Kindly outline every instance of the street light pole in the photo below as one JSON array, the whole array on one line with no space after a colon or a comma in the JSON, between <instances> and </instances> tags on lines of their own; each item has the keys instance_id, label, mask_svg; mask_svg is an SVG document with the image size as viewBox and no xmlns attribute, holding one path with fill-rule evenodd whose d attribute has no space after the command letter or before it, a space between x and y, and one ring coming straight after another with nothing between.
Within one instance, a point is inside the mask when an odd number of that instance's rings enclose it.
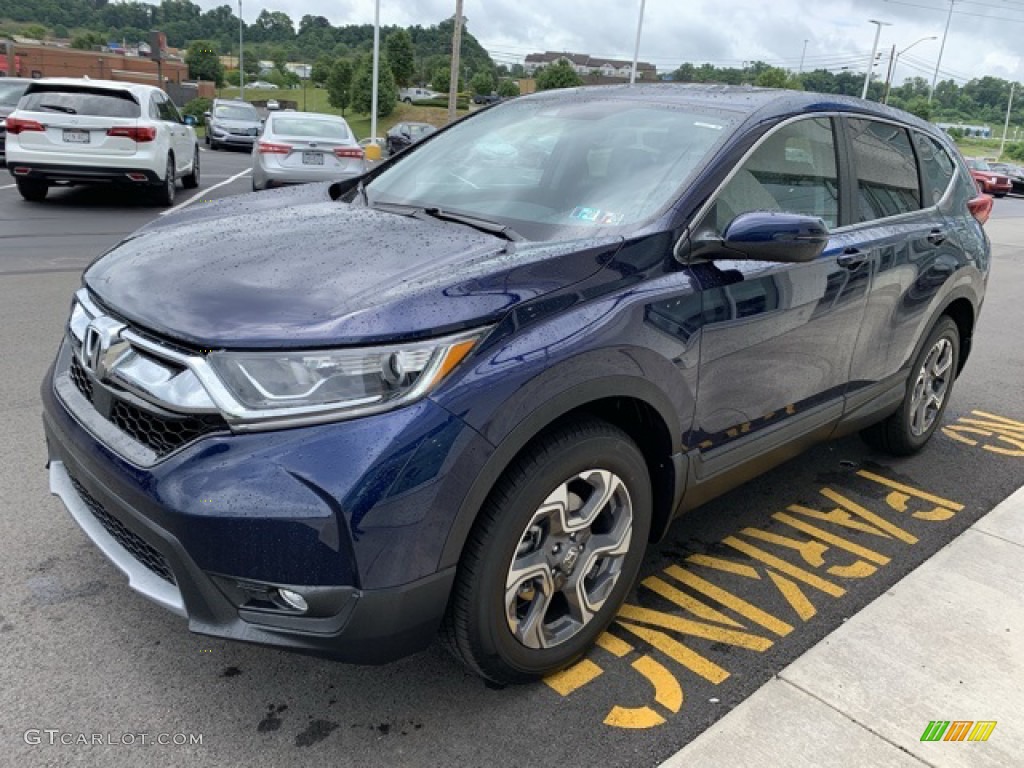
<instances>
[{"instance_id":1,"label":"street light pole","mask_svg":"<svg viewBox=\"0 0 1024 768\"><path fill-rule=\"evenodd\" d=\"M1012 106L1015 87L1016 82L1012 82L1009 97L1005 120L1004 125L1004 129L1000 146L999 155L999 159L1001 159L1005 146Z\"/></svg>"},{"instance_id":2,"label":"street light pole","mask_svg":"<svg viewBox=\"0 0 1024 768\"><path fill-rule=\"evenodd\" d=\"M456 8L454 20L450 74L448 112L448 123L454 122L456 117L458 83L460 72L461 37L462 25L463 0L456 0Z\"/></svg>"},{"instance_id":3,"label":"street light pole","mask_svg":"<svg viewBox=\"0 0 1024 768\"><path fill-rule=\"evenodd\" d=\"M876 33L864 83L861 98L866 100L871 79L882 26L890 26L890 23L874 20L868 22L876 25Z\"/></svg>"},{"instance_id":4,"label":"street light pole","mask_svg":"<svg viewBox=\"0 0 1024 768\"><path fill-rule=\"evenodd\" d=\"M378 94L379 66L379 49L380 45L379 32L379 22L380 0L376 0L375 5L373 48L371 101L371 125L370 136L375 140L377 136Z\"/></svg>"},{"instance_id":5,"label":"street light pole","mask_svg":"<svg viewBox=\"0 0 1024 768\"><path fill-rule=\"evenodd\" d=\"M244 101L244 81L243 42L243 30L244 24L242 18L242 0L238 0L239 16L239 79L240 91L239 98Z\"/></svg>"},{"instance_id":6,"label":"street light pole","mask_svg":"<svg viewBox=\"0 0 1024 768\"><path fill-rule=\"evenodd\" d=\"M889 72L887 78L885 92L883 100L883 104L888 104L888 100L891 84L894 79L899 57L921 42L932 40L936 40L937 36L927 36L916 41L899 52L895 52L891 59ZM895 51L895 44L892 49Z\"/></svg>"},{"instance_id":7,"label":"street light pole","mask_svg":"<svg viewBox=\"0 0 1024 768\"><path fill-rule=\"evenodd\" d=\"M636 80L640 42L645 8L645 0L641 0L637 26L635 45L630 78L630 85L634 85Z\"/></svg>"},{"instance_id":8,"label":"street light pole","mask_svg":"<svg viewBox=\"0 0 1024 768\"><path fill-rule=\"evenodd\" d=\"M805 39L803 45L803 51L801 56L798 74L802 74L804 68L804 64L806 53L807 48L809 40Z\"/></svg>"},{"instance_id":9,"label":"street light pole","mask_svg":"<svg viewBox=\"0 0 1024 768\"><path fill-rule=\"evenodd\" d=\"M950 0L950 6L939 52L928 97L928 103L931 104L933 98L943 54L947 39L951 18L953 13L955 0Z\"/></svg>"}]
</instances>

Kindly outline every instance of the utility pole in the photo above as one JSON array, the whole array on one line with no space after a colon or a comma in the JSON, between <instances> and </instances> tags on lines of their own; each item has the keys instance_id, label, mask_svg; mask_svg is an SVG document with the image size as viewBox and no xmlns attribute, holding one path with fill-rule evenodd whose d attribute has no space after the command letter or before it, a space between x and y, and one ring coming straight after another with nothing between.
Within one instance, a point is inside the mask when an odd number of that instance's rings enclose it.
<instances>
[{"instance_id":1,"label":"utility pole","mask_svg":"<svg viewBox=\"0 0 1024 768\"><path fill-rule=\"evenodd\" d=\"M379 68L379 50L380 46L379 23L380 0L376 0L375 5L373 51L371 101L371 125L370 136L375 140L377 136L378 94Z\"/></svg>"},{"instance_id":2,"label":"utility pole","mask_svg":"<svg viewBox=\"0 0 1024 768\"><path fill-rule=\"evenodd\" d=\"M927 103L931 104L933 98L943 54L947 39L950 23L954 8L955 0L950 0L950 5L939 53L934 72Z\"/></svg>"},{"instance_id":3,"label":"utility pole","mask_svg":"<svg viewBox=\"0 0 1024 768\"><path fill-rule=\"evenodd\" d=\"M460 71L461 34L462 26L463 0L456 0L456 9L454 19L452 46L448 111L448 123L454 122L456 115L457 94Z\"/></svg>"},{"instance_id":4,"label":"utility pole","mask_svg":"<svg viewBox=\"0 0 1024 768\"><path fill-rule=\"evenodd\" d=\"M882 103L887 105L893 76L896 58L896 45L893 44L890 55L889 64L885 84L885 88Z\"/></svg>"},{"instance_id":5,"label":"utility pole","mask_svg":"<svg viewBox=\"0 0 1024 768\"><path fill-rule=\"evenodd\" d=\"M244 101L244 82L245 78L243 60L243 30L244 24L242 18L242 0L238 0L239 16L239 82L240 89L239 98Z\"/></svg>"},{"instance_id":6,"label":"utility pole","mask_svg":"<svg viewBox=\"0 0 1024 768\"><path fill-rule=\"evenodd\" d=\"M641 0L637 28L634 52L630 77L630 85L634 85L636 80L636 76L640 43L645 6L645 0Z\"/></svg>"},{"instance_id":7,"label":"utility pole","mask_svg":"<svg viewBox=\"0 0 1024 768\"><path fill-rule=\"evenodd\" d=\"M803 51L801 56L798 74L802 74L804 67L804 63L808 44L809 40L805 39L803 45Z\"/></svg>"},{"instance_id":8,"label":"utility pole","mask_svg":"<svg viewBox=\"0 0 1024 768\"><path fill-rule=\"evenodd\" d=\"M882 26L888 26L892 24L876 20L869 20L869 23L876 24L876 32L868 67L861 96L862 99L866 99L872 75Z\"/></svg>"},{"instance_id":9,"label":"utility pole","mask_svg":"<svg viewBox=\"0 0 1024 768\"><path fill-rule=\"evenodd\" d=\"M1009 97L1005 120L1004 125L1004 129L1000 146L999 155L999 159L1001 159L1005 146L1012 106L1015 87L1015 82L1012 82Z\"/></svg>"}]
</instances>

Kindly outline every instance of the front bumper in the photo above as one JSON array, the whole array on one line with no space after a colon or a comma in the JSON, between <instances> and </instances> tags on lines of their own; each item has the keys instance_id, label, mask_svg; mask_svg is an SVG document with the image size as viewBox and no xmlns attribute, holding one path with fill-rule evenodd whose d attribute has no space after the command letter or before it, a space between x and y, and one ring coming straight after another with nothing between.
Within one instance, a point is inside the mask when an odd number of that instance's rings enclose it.
<instances>
[{"instance_id":1,"label":"front bumper","mask_svg":"<svg viewBox=\"0 0 1024 768\"><path fill-rule=\"evenodd\" d=\"M250 435L207 435L150 467L134 466L95 438L67 409L54 391L52 371L42 386L51 488L87 535L128 578L131 588L186 619L193 632L362 663L383 663L425 648L435 636L454 578L454 568L438 570L441 552L457 508L475 474L474 467L491 453L482 437L428 400L393 413L344 423ZM281 588L302 593L311 607L304 615L268 600L260 591Z\"/></svg>"},{"instance_id":2,"label":"front bumper","mask_svg":"<svg viewBox=\"0 0 1024 768\"><path fill-rule=\"evenodd\" d=\"M211 142L221 145L251 149L258 139L258 136L252 135L228 134L221 134L211 133L210 138Z\"/></svg>"}]
</instances>

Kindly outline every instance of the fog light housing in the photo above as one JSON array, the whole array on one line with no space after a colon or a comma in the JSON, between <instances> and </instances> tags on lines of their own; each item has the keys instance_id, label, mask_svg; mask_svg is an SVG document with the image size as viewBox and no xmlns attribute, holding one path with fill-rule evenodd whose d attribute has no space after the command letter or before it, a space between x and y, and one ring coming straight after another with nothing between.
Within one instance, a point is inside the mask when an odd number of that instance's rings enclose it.
<instances>
[{"instance_id":1,"label":"fog light housing","mask_svg":"<svg viewBox=\"0 0 1024 768\"><path fill-rule=\"evenodd\" d=\"M308 604L304 597L300 594L291 590L278 588L277 592L279 597L285 604L298 611L305 613L308 609Z\"/></svg>"}]
</instances>

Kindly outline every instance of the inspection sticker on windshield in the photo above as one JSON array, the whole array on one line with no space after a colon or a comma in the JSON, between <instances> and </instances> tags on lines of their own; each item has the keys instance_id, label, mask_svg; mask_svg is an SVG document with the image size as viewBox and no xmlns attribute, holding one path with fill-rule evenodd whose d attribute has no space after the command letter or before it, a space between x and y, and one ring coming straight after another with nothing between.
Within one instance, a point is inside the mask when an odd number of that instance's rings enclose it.
<instances>
[{"instance_id":1,"label":"inspection sticker on windshield","mask_svg":"<svg viewBox=\"0 0 1024 768\"><path fill-rule=\"evenodd\" d=\"M577 206L570 214L570 217L579 220L592 222L604 225L617 225L622 223L624 216L620 214L608 212L604 212L599 209L593 208L581 207Z\"/></svg>"}]
</instances>

